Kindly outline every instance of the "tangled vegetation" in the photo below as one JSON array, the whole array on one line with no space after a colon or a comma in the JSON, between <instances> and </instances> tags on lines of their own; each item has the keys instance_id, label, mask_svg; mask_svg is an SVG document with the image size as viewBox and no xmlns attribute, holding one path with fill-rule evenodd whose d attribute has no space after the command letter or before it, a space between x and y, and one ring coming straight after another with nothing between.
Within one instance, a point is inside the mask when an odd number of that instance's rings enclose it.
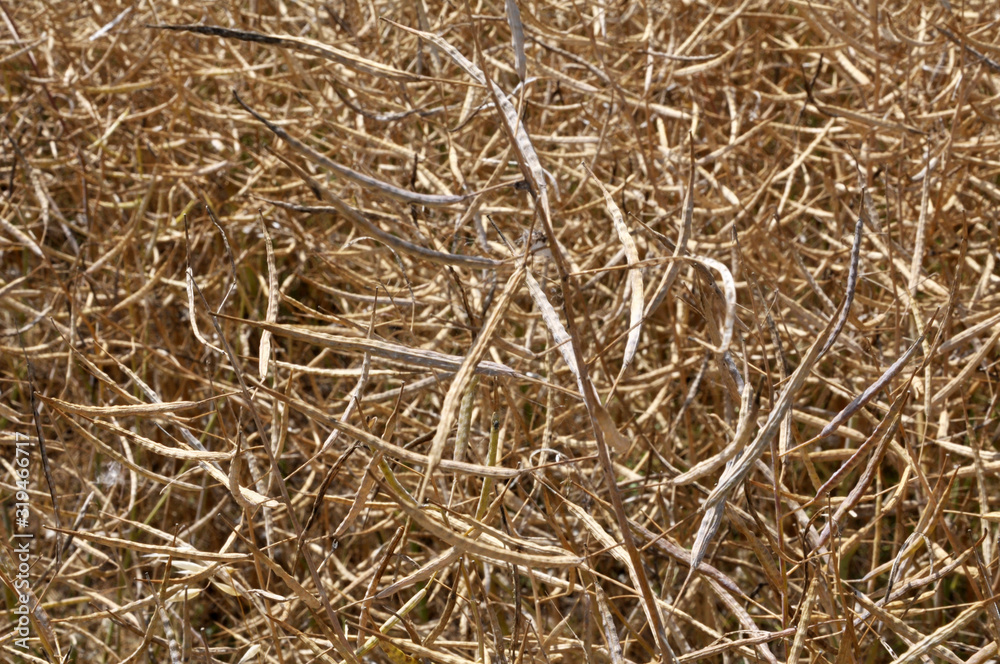
<instances>
[{"instance_id":1,"label":"tangled vegetation","mask_svg":"<svg viewBox=\"0 0 1000 664\"><path fill-rule=\"evenodd\" d=\"M213 3L0 1L0 467L3 662L492 662L986 663L998 657L999 422L1000 10L992 2L805 0L623 2L270 0Z\"/></svg>"}]
</instances>

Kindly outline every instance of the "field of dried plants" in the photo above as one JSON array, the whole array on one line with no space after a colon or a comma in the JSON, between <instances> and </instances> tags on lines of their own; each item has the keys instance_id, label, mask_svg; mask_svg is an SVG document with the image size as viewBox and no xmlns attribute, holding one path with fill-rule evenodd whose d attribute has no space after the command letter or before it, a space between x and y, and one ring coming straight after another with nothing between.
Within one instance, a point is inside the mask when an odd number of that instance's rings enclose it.
<instances>
[{"instance_id":1,"label":"field of dried plants","mask_svg":"<svg viewBox=\"0 0 1000 664\"><path fill-rule=\"evenodd\" d=\"M165 2L2 0L0 11L0 569L5 612L0 622L2 662L384 662L602 664L607 662L982 663L998 660L999 403L1000 10L992 2L851 0L600 2L386 0Z\"/></svg>"}]
</instances>

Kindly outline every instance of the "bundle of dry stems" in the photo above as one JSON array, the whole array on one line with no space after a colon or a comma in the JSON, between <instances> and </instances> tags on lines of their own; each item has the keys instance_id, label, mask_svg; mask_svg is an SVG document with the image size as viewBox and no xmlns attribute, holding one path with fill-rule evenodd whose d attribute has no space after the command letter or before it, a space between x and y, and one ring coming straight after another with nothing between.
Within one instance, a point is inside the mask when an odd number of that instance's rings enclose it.
<instances>
[{"instance_id":1,"label":"bundle of dry stems","mask_svg":"<svg viewBox=\"0 0 1000 664\"><path fill-rule=\"evenodd\" d=\"M0 178L0 424L4 540L0 569L9 614L0 638L4 661L173 662L852 662L988 662L998 656L998 406L1000 134L1000 11L991 3L810 1L611 3L255 0L191 5L157 2L3 3ZM18 640L16 534L31 535L30 639ZM31 449L27 520L16 519L19 448Z\"/></svg>"}]
</instances>

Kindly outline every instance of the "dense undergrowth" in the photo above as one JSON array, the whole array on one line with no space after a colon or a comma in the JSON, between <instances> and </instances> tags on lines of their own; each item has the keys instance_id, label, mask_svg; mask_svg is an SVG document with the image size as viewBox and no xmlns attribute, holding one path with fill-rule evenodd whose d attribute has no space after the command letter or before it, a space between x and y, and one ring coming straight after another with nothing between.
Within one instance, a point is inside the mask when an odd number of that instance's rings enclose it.
<instances>
[{"instance_id":1,"label":"dense undergrowth","mask_svg":"<svg viewBox=\"0 0 1000 664\"><path fill-rule=\"evenodd\" d=\"M11 3L0 3L0 415L2 661L153 662L648 662L985 662L998 657L997 565L1000 293L997 205L1000 200L1000 12L989 2L500 2L287 1Z\"/></svg>"}]
</instances>

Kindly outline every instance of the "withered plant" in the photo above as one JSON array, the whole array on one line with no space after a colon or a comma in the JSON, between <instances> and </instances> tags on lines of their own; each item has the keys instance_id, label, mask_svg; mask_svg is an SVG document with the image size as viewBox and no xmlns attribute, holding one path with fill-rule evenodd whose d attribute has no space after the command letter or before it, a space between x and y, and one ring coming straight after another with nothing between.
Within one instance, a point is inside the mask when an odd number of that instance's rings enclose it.
<instances>
[{"instance_id":1,"label":"withered plant","mask_svg":"<svg viewBox=\"0 0 1000 664\"><path fill-rule=\"evenodd\" d=\"M0 4L0 418L2 662L301 662L580 663L584 662L985 663L998 657L999 402L1000 11L993 2L764 2L431 2L256 0L220 3L3 0Z\"/></svg>"}]
</instances>

